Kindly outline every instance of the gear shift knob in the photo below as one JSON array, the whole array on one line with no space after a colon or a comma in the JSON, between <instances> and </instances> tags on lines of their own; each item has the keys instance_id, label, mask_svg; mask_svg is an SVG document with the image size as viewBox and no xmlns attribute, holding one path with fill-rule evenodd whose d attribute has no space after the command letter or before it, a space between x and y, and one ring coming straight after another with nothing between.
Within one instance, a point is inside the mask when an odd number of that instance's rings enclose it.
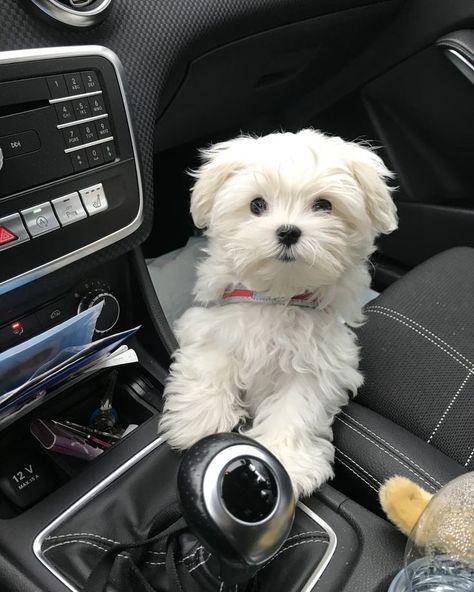
<instances>
[{"instance_id":1,"label":"gear shift knob","mask_svg":"<svg viewBox=\"0 0 474 592\"><path fill-rule=\"evenodd\" d=\"M219 571L218 577L228 584L237 584L250 579L280 548L286 539L292 526L295 508L295 500L289 476L279 461L264 447L250 438L232 433L223 433L207 437L199 441L186 452L182 459L178 475L178 492L183 514L190 528L206 549L211 552L217 562Z\"/></svg>"}]
</instances>

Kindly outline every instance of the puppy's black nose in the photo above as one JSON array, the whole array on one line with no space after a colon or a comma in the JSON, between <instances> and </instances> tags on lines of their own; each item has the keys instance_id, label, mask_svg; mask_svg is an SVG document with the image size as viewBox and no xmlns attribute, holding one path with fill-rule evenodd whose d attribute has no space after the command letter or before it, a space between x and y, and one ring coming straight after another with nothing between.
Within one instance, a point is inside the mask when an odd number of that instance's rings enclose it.
<instances>
[{"instance_id":1,"label":"puppy's black nose","mask_svg":"<svg viewBox=\"0 0 474 592\"><path fill-rule=\"evenodd\" d=\"M296 243L299 239L302 233L298 227L294 225L283 225L278 227L276 231L277 236L280 243L288 247Z\"/></svg>"}]
</instances>

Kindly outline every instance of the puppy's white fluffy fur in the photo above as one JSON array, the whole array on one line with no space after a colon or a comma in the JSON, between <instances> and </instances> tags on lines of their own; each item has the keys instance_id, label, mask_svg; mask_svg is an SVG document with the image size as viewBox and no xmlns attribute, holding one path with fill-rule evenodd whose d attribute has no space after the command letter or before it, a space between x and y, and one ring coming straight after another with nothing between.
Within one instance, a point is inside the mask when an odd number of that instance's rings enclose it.
<instances>
[{"instance_id":1,"label":"puppy's white fluffy fur","mask_svg":"<svg viewBox=\"0 0 474 592\"><path fill-rule=\"evenodd\" d=\"M161 431L173 447L184 450L206 435L232 430L244 419L246 423L245 433L268 447L287 468L297 496L307 495L333 475L332 423L335 415L364 381L358 370L358 349L351 327L362 323L361 300L370 283L366 264L378 234L391 232L397 227L396 210L385 181L392 176L379 157L368 148L308 129L295 133L277 133L257 138L246 136L215 145L203 152L204 164L197 172L191 200L191 212L196 226L207 229L208 256L200 265L194 295L198 306L191 308L177 321L176 332L180 347L175 355L166 389ZM238 285L284 299L306 292L314 293L318 303L316 309L248 302L220 305L224 290ZM302 238L287 251L294 260L283 261L275 230L284 223L299 226ZM257 217L250 211L250 202L260 195L267 203L267 210ZM333 211L314 211L312 207L317 198L330 201Z\"/></svg>"}]
</instances>

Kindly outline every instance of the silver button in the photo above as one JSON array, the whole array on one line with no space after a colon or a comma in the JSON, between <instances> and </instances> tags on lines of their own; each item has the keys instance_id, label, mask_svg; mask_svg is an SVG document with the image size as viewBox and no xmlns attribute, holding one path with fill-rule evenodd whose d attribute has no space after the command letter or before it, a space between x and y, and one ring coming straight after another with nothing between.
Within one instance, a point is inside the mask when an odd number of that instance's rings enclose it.
<instances>
[{"instance_id":1,"label":"silver button","mask_svg":"<svg viewBox=\"0 0 474 592\"><path fill-rule=\"evenodd\" d=\"M108 204L103 187L101 183L99 184L80 190L80 194L84 205L89 215L93 215L100 212L104 211L108 209Z\"/></svg>"},{"instance_id":2,"label":"silver button","mask_svg":"<svg viewBox=\"0 0 474 592\"><path fill-rule=\"evenodd\" d=\"M61 228L54 214L51 204L48 202L20 211L23 217L30 234L34 237L44 234L59 228Z\"/></svg>"},{"instance_id":3,"label":"silver button","mask_svg":"<svg viewBox=\"0 0 474 592\"><path fill-rule=\"evenodd\" d=\"M0 251L6 250L19 244L31 240L26 230L19 214L16 213L0 219ZM10 233L18 237L14 240L10 240L2 245L2 229L6 229L6 234ZM5 239L10 237L3 237Z\"/></svg>"},{"instance_id":4,"label":"silver button","mask_svg":"<svg viewBox=\"0 0 474 592\"><path fill-rule=\"evenodd\" d=\"M56 199L52 200L55 212L59 220L63 226L71 224L87 217L86 212L83 207L78 193L74 192Z\"/></svg>"}]
</instances>

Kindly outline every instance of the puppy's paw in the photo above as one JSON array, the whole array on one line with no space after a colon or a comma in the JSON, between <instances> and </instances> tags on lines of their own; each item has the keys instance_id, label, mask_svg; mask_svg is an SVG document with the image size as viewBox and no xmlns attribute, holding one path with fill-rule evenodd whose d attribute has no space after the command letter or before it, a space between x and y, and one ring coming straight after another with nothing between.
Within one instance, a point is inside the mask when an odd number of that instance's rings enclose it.
<instances>
[{"instance_id":1,"label":"puppy's paw","mask_svg":"<svg viewBox=\"0 0 474 592\"><path fill-rule=\"evenodd\" d=\"M165 439L172 448L179 450L186 450L202 438L217 433L232 431L239 422L245 411L239 412L239 409L229 409L218 411L210 409L206 409L204 405L199 406L198 404L174 408L170 399L165 407L164 412L159 425L159 433Z\"/></svg>"},{"instance_id":2,"label":"puppy's paw","mask_svg":"<svg viewBox=\"0 0 474 592\"><path fill-rule=\"evenodd\" d=\"M278 459L282 464L290 476L296 499L308 496L334 476L333 468L331 462L333 457L332 450L332 446L329 442L321 440L321 446L315 445L304 447L300 446L298 447L288 446L285 442L265 441L264 438L257 436L256 439L269 449ZM252 437L252 430L248 430L245 435Z\"/></svg>"},{"instance_id":3,"label":"puppy's paw","mask_svg":"<svg viewBox=\"0 0 474 592\"><path fill-rule=\"evenodd\" d=\"M167 411L163 415L159 423L159 433L161 437L165 439L171 448L181 451L189 449L192 445L198 441L202 436L194 431L195 426L190 426L187 420L185 419L178 413Z\"/></svg>"},{"instance_id":4,"label":"puppy's paw","mask_svg":"<svg viewBox=\"0 0 474 592\"><path fill-rule=\"evenodd\" d=\"M313 493L325 483L334 477L334 473L332 465L328 462L320 458L319 461L315 463L311 463L310 472L306 472L306 466L298 466L287 469L288 472L293 485L294 492L297 499L309 496Z\"/></svg>"}]
</instances>

